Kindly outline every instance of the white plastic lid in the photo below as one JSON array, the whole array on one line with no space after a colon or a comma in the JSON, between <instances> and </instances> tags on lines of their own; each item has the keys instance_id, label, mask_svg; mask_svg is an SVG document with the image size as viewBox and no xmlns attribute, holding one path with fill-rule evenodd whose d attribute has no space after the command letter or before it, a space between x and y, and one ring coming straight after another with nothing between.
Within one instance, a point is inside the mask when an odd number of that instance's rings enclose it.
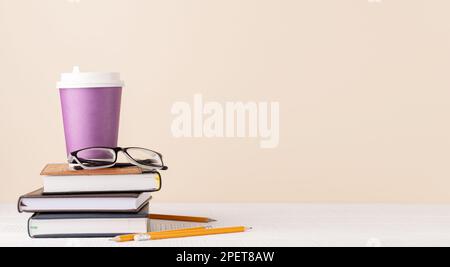
<instances>
[{"instance_id":1,"label":"white plastic lid","mask_svg":"<svg viewBox=\"0 0 450 267\"><path fill-rule=\"evenodd\" d=\"M114 72L106 73L108 72L103 73L85 72L86 73L80 72L80 67L75 66L72 73L65 73L61 74L61 80L57 83L57 87L62 89L79 88L88 88L111 87L124 87L124 82L120 78L120 73L112 73Z\"/></svg>"}]
</instances>

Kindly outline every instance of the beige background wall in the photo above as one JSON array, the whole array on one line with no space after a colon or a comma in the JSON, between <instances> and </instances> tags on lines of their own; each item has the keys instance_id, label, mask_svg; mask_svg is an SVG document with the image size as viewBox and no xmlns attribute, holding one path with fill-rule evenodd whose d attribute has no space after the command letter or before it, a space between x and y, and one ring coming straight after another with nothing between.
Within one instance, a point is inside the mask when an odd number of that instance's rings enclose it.
<instances>
[{"instance_id":1,"label":"beige background wall","mask_svg":"<svg viewBox=\"0 0 450 267\"><path fill-rule=\"evenodd\" d=\"M305 202L450 202L450 15L450 2L446 0L384 0L379 2L363 0L134 0L0 0L0 167L0 201L14 202L17 196L40 186L39 172L45 163L65 161L64 141L58 94L55 85L60 72L68 71L76 64L89 71L120 71L127 83L124 95L120 142L123 146L136 145L163 151L171 168L165 175L165 190L156 196L156 201ZM174 139L170 132L172 104L177 101L191 101L194 93L202 93L207 101L279 101L281 106L281 142L277 149L261 150L256 139Z\"/></svg>"}]
</instances>

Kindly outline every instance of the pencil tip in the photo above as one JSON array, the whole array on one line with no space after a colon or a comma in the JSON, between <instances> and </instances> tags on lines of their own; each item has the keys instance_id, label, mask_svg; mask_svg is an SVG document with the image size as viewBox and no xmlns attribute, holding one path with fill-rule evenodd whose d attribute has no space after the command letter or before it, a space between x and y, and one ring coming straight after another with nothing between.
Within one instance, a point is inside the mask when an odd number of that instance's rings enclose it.
<instances>
[{"instance_id":1,"label":"pencil tip","mask_svg":"<svg viewBox=\"0 0 450 267\"><path fill-rule=\"evenodd\" d=\"M217 222L217 220L213 219L209 219L208 223L209 222Z\"/></svg>"}]
</instances>

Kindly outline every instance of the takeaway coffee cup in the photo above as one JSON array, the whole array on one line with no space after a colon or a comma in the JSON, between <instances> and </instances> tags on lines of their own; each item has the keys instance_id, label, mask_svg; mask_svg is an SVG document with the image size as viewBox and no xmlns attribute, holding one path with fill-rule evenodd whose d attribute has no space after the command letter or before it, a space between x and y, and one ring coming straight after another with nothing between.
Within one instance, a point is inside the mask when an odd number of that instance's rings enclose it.
<instances>
[{"instance_id":1,"label":"takeaway coffee cup","mask_svg":"<svg viewBox=\"0 0 450 267\"><path fill-rule=\"evenodd\" d=\"M69 155L71 152L90 147L117 147L119 127L122 89L124 85L119 73L81 73L78 67L74 67L73 72L62 74L58 87L60 91L60 95L63 117L67 154Z\"/></svg>"}]
</instances>

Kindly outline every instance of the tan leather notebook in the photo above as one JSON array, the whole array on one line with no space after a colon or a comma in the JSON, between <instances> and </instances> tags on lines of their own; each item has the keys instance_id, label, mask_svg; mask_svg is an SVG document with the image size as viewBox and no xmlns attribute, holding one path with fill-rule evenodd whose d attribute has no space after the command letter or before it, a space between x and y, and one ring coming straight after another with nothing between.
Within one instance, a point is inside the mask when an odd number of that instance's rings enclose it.
<instances>
[{"instance_id":1,"label":"tan leather notebook","mask_svg":"<svg viewBox=\"0 0 450 267\"><path fill-rule=\"evenodd\" d=\"M138 167L131 167L111 168L95 170L72 170L69 168L69 164L49 164L42 170L41 175L44 176L77 176L84 175L82 176L103 175L125 175L142 174L143 170Z\"/></svg>"}]
</instances>

